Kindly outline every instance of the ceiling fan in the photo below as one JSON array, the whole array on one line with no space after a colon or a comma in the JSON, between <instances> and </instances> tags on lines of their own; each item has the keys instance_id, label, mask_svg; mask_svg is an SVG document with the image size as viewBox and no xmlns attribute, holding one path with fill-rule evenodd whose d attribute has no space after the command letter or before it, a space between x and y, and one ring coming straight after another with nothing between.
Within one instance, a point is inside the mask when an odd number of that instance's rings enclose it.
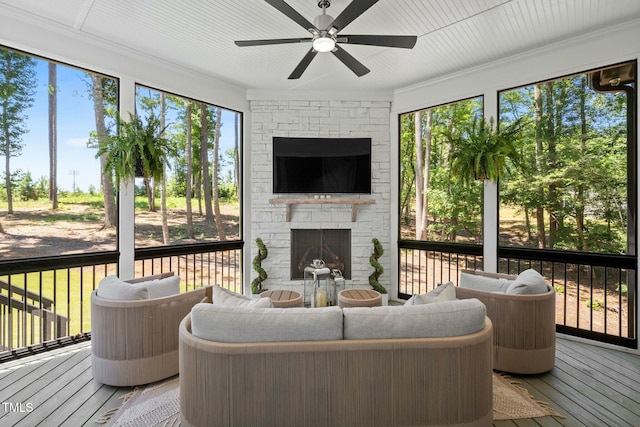
<instances>
[{"instance_id":1,"label":"ceiling fan","mask_svg":"<svg viewBox=\"0 0 640 427\"><path fill-rule=\"evenodd\" d=\"M241 47L280 44L311 42L312 47L287 79L299 79L318 52L330 52L342 62L359 77L367 74L370 70L342 48L339 44L353 44L390 47L411 49L416 44L417 36L387 35L337 35L340 31L376 3L379 0L353 0L335 19L331 16L326 14L326 10L331 4L330 0L318 0L318 5L322 10L322 14L316 17L313 25L283 0L264 0L269 4L303 27L311 33L312 37L308 38L296 38L234 41L236 45Z\"/></svg>"}]
</instances>

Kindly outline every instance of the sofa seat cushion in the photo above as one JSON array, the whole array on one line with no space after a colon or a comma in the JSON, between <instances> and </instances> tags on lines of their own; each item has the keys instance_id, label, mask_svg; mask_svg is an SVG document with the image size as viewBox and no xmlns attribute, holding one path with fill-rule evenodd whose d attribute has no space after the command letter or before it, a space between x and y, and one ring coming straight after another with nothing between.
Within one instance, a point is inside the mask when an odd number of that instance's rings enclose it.
<instances>
[{"instance_id":1,"label":"sofa seat cushion","mask_svg":"<svg viewBox=\"0 0 640 427\"><path fill-rule=\"evenodd\" d=\"M343 340L343 319L342 310L336 306L310 309L301 307L283 308L255 308L243 306L222 306L205 303L195 305L191 312L192 322L192 334L197 337L213 341L231 343L250 342L308 341L331 340Z\"/></svg>"},{"instance_id":2,"label":"sofa seat cushion","mask_svg":"<svg viewBox=\"0 0 640 427\"><path fill-rule=\"evenodd\" d=\"M403 306L362 307L344 308L344 339L418 338L429 338L467 335L479 331L484 327L486 312L486 306L477 299L465 299L427 304Z\"/></svg>"}]
</instances>

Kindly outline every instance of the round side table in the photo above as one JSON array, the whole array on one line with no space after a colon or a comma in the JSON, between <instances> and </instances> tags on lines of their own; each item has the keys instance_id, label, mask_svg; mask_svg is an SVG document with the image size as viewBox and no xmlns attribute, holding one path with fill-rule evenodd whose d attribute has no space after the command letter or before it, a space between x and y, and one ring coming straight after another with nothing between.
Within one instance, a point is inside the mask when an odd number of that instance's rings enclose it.
<instances>
[{"instance_id":1,"label":"round side table","mask_svg":"<svg viewBox=\"0 0 640 427\"><path fill-rule=\"evenodd\" d=\"M284 290L271 290L260 293L260 297L268 297L271 299L273 306L277 308L298 307L303 307L303 301L302 296L298 291Z\"/></svg>"},{"instance_id":2,"label":"round side table","mask_svg":"<svg viewBox=\"0 0 640 427\"><path fill-rule=\"evenodd\" d=\"M382 298L380 293L374 290L360 289L347 289L339 292L338 297L338 306L342 308L345 307L367 307L382 306Z\"/></svg>"}]
</instances>

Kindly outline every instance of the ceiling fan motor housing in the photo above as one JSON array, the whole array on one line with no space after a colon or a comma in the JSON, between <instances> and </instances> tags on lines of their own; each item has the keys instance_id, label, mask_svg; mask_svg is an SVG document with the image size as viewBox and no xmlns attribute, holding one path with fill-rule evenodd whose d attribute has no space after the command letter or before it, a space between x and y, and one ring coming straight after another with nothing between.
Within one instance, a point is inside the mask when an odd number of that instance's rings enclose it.
<instances>
[{"instance_id":1,"label":"ceiling fan motor housing","mask_svg":"<svg viewBox=\"0 0 640 427\"><path fill-rule=\"evenodd\" d=\"M330 26L334 19L332 16L326 14L322 14L315 17L314 22L315 27L320 30L322 31L327 30L329 26Z\"/></svg>"}]
</instances>

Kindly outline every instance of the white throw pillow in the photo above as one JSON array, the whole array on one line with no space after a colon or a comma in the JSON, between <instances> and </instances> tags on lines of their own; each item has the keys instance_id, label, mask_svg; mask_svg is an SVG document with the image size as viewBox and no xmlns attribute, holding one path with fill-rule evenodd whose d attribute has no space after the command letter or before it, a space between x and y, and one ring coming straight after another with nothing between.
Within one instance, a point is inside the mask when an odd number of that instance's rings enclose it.
<instances>
[{"instance_id":1,"label":"white throw pillow","mask_svg":"<svg viewBox=\"0 0 640 427\"><path fill-rule=\"evenodd\" d=\"M176 275L157 280L136 283L135 286L147 288L150 299L164 297L179 294L180 292L180 277Z\"/></svg>"},{"instance_id":2,"label":"white throw pillow","mask_svg":"<svg viewBox=\"0 0 640 427\"><path fill-rule=\"evenodd\" d=\"M547 292L548 288L545 279L535 269L527 269L519 274L515 280L510 285L506 291L507 294L541 294Z\"/></svg>"},{"instance_id":3,"label":"white throw pillow","mask_svg":"<svg viewBox=\"0 0 640 427\"><path fill-rule=\"evenodd\" d=\"M425 294L419 294L413 295L410 299L406 301L404 305L418 305L434 303L447 301L451 301L456 299L455 285L451 282L440 285L431 291Z\"/></svg>"},{"instance_id":4,"label":"white throw pillow","mask_svg":"<svg viewBox=\"0 0 640 427\"><path fill-rule=\"evenodd\" d=\"M145 286L139 286L122 281L116 275L111 275L102 279L99 284L97 292L97 295L102 298L116 300L142 300L149 299L149 292Z\"/></svg>"},{"instance_id":5,"label":"white throw pillow","mask_svg":"<svg viewBox=\"0 0 640 427\"><path fill-rule=\"evenodd\" d=\"M505 293L509 287L514 282L512 280L501 278L494 278L461 272L459 287L492 292L498 292Z\"/></svg>"},{"instance_id":6,"label":"white throw pillow","mask_svg":"<svg viewBox=\"0 0 640 427\"><path fill-rule=\"evenodd\" d=\"M241 306L257 308L272 308L273 306L270 298L252 298L228 290L218 285L214 285L212 292L212 301L213 305L221 306L236 307Z\"/></svg>"}]
</instances>

